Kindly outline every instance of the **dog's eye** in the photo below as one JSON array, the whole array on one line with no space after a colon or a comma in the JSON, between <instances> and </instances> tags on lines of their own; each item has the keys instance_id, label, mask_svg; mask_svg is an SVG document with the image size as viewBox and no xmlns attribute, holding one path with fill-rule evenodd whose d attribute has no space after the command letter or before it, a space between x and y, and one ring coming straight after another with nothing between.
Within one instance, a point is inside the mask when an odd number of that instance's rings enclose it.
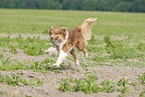
<instances>
[{"instance_id":1,"label":"dog's eye","mask_svg":"<svg viewBox=\"0 0 145 97\"><path fill-rule=\"evenodd\" d=\"M67 33L62 33L63 36L67 35L65 34Z\"/></svg>"},{"instance_id":2,"label":"dog's eye","mask_svg":"<svg viewBox=\"0 0 145 97\"><path fill-rule=\"evenodd\" d=\"M53 32L51 29L49 32L49 34L50 36Z\"/></svg>"},{"instance_id":3,"label":"dog's eye","mask_svg":"<svg viewBox=\"0 0 145 97\"><path fill-rule=\"evenodd\" d=\"M65 36L66 34L64 32L60 32L61 35Z\"/></svg>"},{"instance_id":4,"label":"dog's eye","mask_svg":"<svg viewBox=\"0 0 145 97\"><path fill-rule=\"evenodd\" d=\"M50 35L53 33L49 32L49 36Z\"/></svg>"},{"instance_id":5,"label":"dog's eye","mask_svg":"<svg viewBox=\"0 0 145 97\"><path fill-rule=\"evenodd\" d=\"M58 33L55 33L55 35L58 35Z\"/></svg>"}]
</instances>

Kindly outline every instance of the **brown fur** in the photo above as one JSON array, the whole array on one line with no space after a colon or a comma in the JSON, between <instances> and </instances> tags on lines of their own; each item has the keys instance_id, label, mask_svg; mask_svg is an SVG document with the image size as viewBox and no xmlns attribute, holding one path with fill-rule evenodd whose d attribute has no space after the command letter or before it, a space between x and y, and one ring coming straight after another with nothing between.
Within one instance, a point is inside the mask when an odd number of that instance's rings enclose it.
<instances>
[{"instance_id":1,"label":"brown fur","mask_svg":"<svg viewBox=\"0 0 145 97\"><path fill-rule=\"evenodd\" d=\"M63 46L62 50L65 52L66 52L70 49L72 48L72 51L71 49L70 53L73 57L76 63L77 58L74 51L74 47L77 47L79 50L84 52L85 55L87 52L85 48L86 45L87 47L87 42L83 36L81 32L81 28L80 27L76 27L76 28L69 30L69 36L67 41Z\"/></svg>"},{"instance_id":2,"label":"brown fur","mask_svg":"<svg viewBox=\"0 0 145 97\"><path fill-rule=\"evenodd\" d=\"M91 39L91 35L92 31L91 33L91 28L97 19L98 18L90 18L86 19L80 27L81 27L82 31L81 30L82 34L86 40L90 40Z\"/></svg>"},{"instance_id":3,"label":"brown fur","mask_svg":"<svg viewBox=\"0 0 145 97\"><path fill-rule=\"evenodd\" d=\"M62 27L49 27L51 28L49 34L49 35L53 41L52 41L55 46L55 47L59 48L60 45L55 42L57 42L61 43L62 41L66 39L67 33L66 31L68 31L69 35L68 33L68 37L66 41L63 45L61 49L65 52L65 53L70 52L70 53L73 57L76 63L77 59L74 48L76 48L74 47L78 48L81 52L82 50L85 55L87 54L87 50L84 48L86 47L88 43L87 44L87 40L91 39L91 29L90 29L96 20L98 18L88 18L90 19L86 19L82 25L73 29L69 30L66 29L68 28ZM58 48L57 50L59 50Z\"/></svg>"},{"instance_id":4,"label":"brown fur","mask_svg":"<svg viewBox=\"0 0 145 97\"><path fill-rule=\"evenodd\" d=\"M64 27L51 27L53 26L49 27L52 29L49 31L49 36L53 35L53 38L56 39L58 37L63 37L61 38L65 39L66 35L65 29L66 30L68 29Z\"/></svg>"}]
</instances>

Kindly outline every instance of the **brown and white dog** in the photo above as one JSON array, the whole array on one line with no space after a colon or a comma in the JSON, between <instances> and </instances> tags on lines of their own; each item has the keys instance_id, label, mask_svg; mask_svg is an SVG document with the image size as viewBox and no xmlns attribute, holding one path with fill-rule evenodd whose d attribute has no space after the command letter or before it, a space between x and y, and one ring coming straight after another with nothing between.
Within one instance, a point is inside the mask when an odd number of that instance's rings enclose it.
<instances>
[{"instance_id":1,"label":"brown and white dog","mask_svg":"<svg viewBox=\"0 0 145 97\"><path fill-rule=\"evenodd\" d=\"M79 65L79 62L74 51L74 48L78 48L81 52L82 50L84 54L87 58L88 56L88 55L87 51L85 47L86 47L88 43L87 44L87 40L90 40L91 38L91 28L96 20L98 19L96 18L89 18L85 20L82 25L73 29L69 30L67 28L63 27L52 27L51 25L49 34L50 38L50 39L52 43L52 47L50 47L47 51L46 49L45 53L49 53L49 55L53 54L58 52L59 54L59 56L55 64L53 64L53 66L57 67L61 66L60 65L63 61L69 52L72 55L75 61L76 65Z\"/></svg>"}]
</instances>

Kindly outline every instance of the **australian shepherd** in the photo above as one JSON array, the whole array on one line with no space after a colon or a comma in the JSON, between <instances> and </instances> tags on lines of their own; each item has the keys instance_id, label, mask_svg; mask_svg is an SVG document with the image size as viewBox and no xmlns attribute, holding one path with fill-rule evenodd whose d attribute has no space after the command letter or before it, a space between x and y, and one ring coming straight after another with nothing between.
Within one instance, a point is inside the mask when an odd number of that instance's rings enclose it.
<instances>
[{"instance_id":1,"label":"australian shepherd","mask_svg":"<svg viewBox=\"0 0 145 97\"><path fill-rule=\"evenodd\" d=\"M50 47L47 51L46 49L45 53L49 53L49 55L57 53L59 54L58 58L55 64L53 64L53 66L58 67L60 67L60 65L63 61L69 52L72 55L75 61L76 65L79 65L79 60L78 60L76 55L75 52L75 48L78 48L81 52L82 50L84 54L87 58L88 56L88 55L87 51L85 47L86 47L88 43L88 42L86 41L91 39L91 28L97 19L98 18L89 18L85 20L82 25L73 29L69 30L67 28L63 27L54 27L50 26L50 30L49 33L50 39L52 43L52 47Z\"/></svg>"}]
</instances>

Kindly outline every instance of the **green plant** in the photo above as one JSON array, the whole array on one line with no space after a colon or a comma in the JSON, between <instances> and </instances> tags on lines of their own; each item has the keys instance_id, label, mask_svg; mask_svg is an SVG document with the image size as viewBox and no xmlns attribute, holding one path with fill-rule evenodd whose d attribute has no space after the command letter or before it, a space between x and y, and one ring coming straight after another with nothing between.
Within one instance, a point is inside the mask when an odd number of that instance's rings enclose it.
<instances>
[{"instance_id":1,"label":"green plant","mask_svg":"<svg viewBox=\"0 0 145 97\"><path fill-rule=\"evenodd\" d=\"M138 79L141 85L145 85L145 72L142 76L138 75Z\"/></svg>"},{"instance_id":2,"label":"green plant","mask_svg":"<svg viewBox=\"0 0 145 97\"><path fill-rule=\"evenodd\" d=\"M141 51L145 51L145 45L144 47L145 43L139 43L137 47L137 49Z\"/></svg>"},{"instance_id":3,"label":"green plant","mask_svg":"<svg viewBox=\"0 0 145 97\"><path fill-rule=\"evenodd\" d=\"M5 78L4 79L4 75L0 74L0 83L4 82Z\"/></svg>"},{"instance_id":4,"label":"green plant","mask_svg":"<svg viewBox=\"0 0 145 97\"><path fill-rule=\"evenodd\" d=\"M143 91L138 95L141 97L145 97L145 91Z\"/></svg>"},{"instance_id":5,"label":"green plant","mask_svg":"<svg viewBox=\"0 0 145 97\"><path fill-rule=\"evenodd\" d=\"M115 83L108 80L105 80L100 83L100 87L98 83L97 85L96 79L97 81L98 77L93 75L94 76L89 76L89 78L85 78L84 80L80 78L81 79L73 79L72 77L65 79L62 78L60 82L61 86L60 84L59 90L64 92L69 91L75 92L82 91L86 93L96 93L100 92L111 93L115 91Z\"/></svg>"},{"instance_id":6,"label":"green plant","mask_svg":"<svg viewBox=\"0 0 145 97\"><path fill-rule=\"evenodd\" d=\"M19 61L21 60L14 59L10 59L10 57L6 58L1 58L0 63L0 70L5 71L16 70L23 69L24 70L28 68L29 67L25 64L28 62L23 61L23 63Z\"/></svg>"},{"instance_id":7,"label":"green plant","mask_svg":"<svg viewBox=\"0 0 145 97\"><path fill-rule=\"evenodd\" d=\"M3 91L1 92L5 95L4 96L8 97L8 91Z\"/></svg>"},{"instance_id":8,"label":"green plant","mask_svg":"<svg viewBox=\"0 0 145 97\"><path fill-rule=\"evenodd\" d=\"M33 63L30 67L30 69L32 69L36 71L43 73L46 73L50 68L51 70L51 67L48 63L44 65L43 63L46 63L43 61L44 62L37 61L33 61L34 65Z\"/></svg>"},{"instance_id":9,"label":"green plant","mask_svg":"<svg viewBox=\"0 0 145 97\"><path fill-rule=\"evenodd\" d=\"M124 87L129 84L128 81L128 79L125 79L124 77L118 81L117 85L120 86L124 86Z\"/></svg>"},{"instance_id":10,"label":"green plant","mask_svg":"<svg viewBox=\"0 0 145 97\"><path fill-rule=\"evenodd\" d=\"M6 75L6 76L0 74L0 83L4 82L8 84L9 85L16 86L14 85L19 85L20 79L21 76L19 75L14 74L10 76Z\"/></svg>"},{"instance_id":11,"label":"green plant","mask_svg":"<svg viewBox=\"0 0 145 97\"><path fill-rule=\"evenodd\" d=\"M10 76L5 76L5 82L9 85L15 85L13 86L18 85L19 79L20 81L20 76L18 75L13 74L10 78Z\"/></svg>"},{"instance_id":12,"label":"green plant","mask_svg":"<svg viewBox=\"0 0 145 97\"><path fill-rule=\"evenodd\" d=\"M47 29L42 32L44 34L48 34L48 29Z\"/></svg>"},{"instance_id":13,"label":"green plant","mask_svg":"<svg viewBox=\"0 0 145 97\"><path fill-rule=\"evenodd\" d=\"M114 46L111 41L109 36L105 36L104 38L104 42L107 44L106 47L106 48L109 47L114 47Z\"/></svg>"},{"instance_id":14,"label":"green plant","mask_svg":"<svg viewBox=\"0 0 145 97\"><path fill-rule=\"evenodd\" d=\"M30 79L32 80L28 81L24 79L21 78L21 74L19 73L15 74L10 75L12 76L5 75L5 76L1 74L0 75L0 83L4 82L8 84L9 85L15 86L20 84L18 83L21 83L25 85L42 85L42 80L41 82L39 78Z\"/></svg>"},{"instance_id":15,"label":"green plant","mask_svg":"<svg viewBox=\"0 0 145 97\"><path fill-rule=\"evenodd\" d=\"M129 79L125 79L124 77L118 81L117 85L120 86L117 90L119 92L120 92L122 93L118 96L124 97L127 90L129 89L127 85L129 85L128 80Z\"/></svg>"},{"instance_id":16,"label":"green plant","mask_svg":"<svg viewBox=\"0 0 145 97\"><path fill-rule=\"evenodd\" d=\"M125 87L121 87L116 90L119 92L121 92L122 95L124 95L128 89L128 87L126 85Z\"/></svg>"},{"instance_id":17,"label":"green plant","mask_svg":"<svg viewBox=\"0 0 145 97\"><path fill-rule=\"evenodd\" d=\"M29 81L29 85L42 85L42 81L40 81L40 80L37 76L37 78L32 79Z\"/></svg>"},{"instance_id":18,"label":"green plant","mask_svg":"<svg viewBox=\"0 0 145 97\"><path fill-rule=\"evenodd\" d=\"M115 83L110 81L108 79L103 81L99 84L102 86L102 91L107 93L111 93L115 91Z\"/></svg>"},{"instance_id":19,"label":"green plant","mask_svg":"<svg viewBox=\"0 0 145 97\"><path fill-rule=\"evenodd\" d=\"M16 49L14 47L10 47L12 48L8 51L13 54L17 54L18 53Z\"/></svg>"},{"instance_id":20,"label":"green plant","mask_svg":"<svg viewBox=\"0 0 145 97\"><path fill-rule=\"evenodd\" d=\"M87 70L88 72L87 68L86 71L87 73L83 74L88 78L82 79L83 78L75 79L77 78L73 79L72 77L68 78L65 79L61 78L59 90L64 92L67 91L77 92L78 91L82 91L86 93L95 93L99 92L101 88L99 86L96 82L96 80L99 78L95 75L87 75L88 73Z\"/></svg>"},{"instance_id":21,"label":"green plant","mask_svg":"<svg viewBox=\"0 0 145 97\"><path fill-rule=\"evenodd\" d=\"M48 44L48 40L41 40L39 36L37 37L29 38L31 37L29 37L25 39L20 35L18 37L14 38L10 38L9 36L7 37L0 37L0 46L4 47L2 48L7 48L11 49L8 51L11 53L16 54L18 53L17 49L21 49L25 51L24 52L28 55L36 56L44 54L44 50L48 49L49 45L46 45L47 42ZM6 41L3 41L4 40Z\"/></svg>"}]
</instances>

